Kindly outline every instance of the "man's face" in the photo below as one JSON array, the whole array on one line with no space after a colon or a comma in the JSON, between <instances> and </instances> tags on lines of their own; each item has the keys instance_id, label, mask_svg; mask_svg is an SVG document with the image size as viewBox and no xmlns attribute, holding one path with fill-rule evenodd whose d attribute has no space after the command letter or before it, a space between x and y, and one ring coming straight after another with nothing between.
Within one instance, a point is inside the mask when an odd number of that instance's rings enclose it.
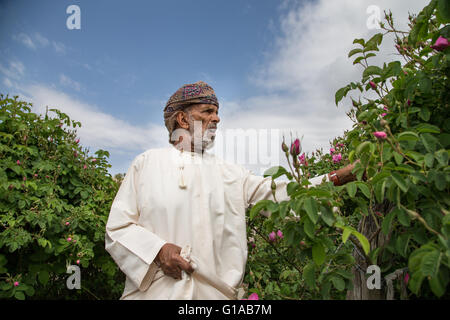
<instances>
[{"instance_id":1,"label":"man's face","mask_svg":"<svg viewBox=\"0 0 450 320\"><path fill-rule=\"evenodd\" d=\"M197 126L201 120L201 134L204 141L202 142L203 148L211 145L215 138L215 132L217 128L217 124L221 121L218 115L218 107L214 105L210 104L194 104L189 112L189 131L193 137L194 133L194 122L197 122Z\"/></svg>"}]
</instances>

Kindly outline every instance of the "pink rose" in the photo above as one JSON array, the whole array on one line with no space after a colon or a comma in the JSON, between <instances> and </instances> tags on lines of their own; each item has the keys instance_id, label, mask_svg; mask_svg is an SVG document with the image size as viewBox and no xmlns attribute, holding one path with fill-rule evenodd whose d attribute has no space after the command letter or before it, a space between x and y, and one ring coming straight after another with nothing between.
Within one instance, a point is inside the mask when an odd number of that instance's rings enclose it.
<instances>
[{"instance_id":1,"label":"pink rose","mask_svg":"<svg viewBox=\"0 0 450 320\"><path fill-rule=\"evenodd\" d=\"M290 151L293 156L295 156L299 155L301 151L300 141L298 138L291 144L291 148Z\"/></svg>"},{"instance_id":2,"label":"pink rose","mask_svg":"<svg viewBox=\"0 0 450 320\"><path fill-rule=\"evenodd\" d=\"M66 227L67 226L71 224L68 222L65 223Z\"/></svg>"},{"instance_id":3,"label":"pink rose","mask_svg":"<svg viewBox=\"0 0 450 320\"><path fill-rule=\"evenodd\" d=\"M38 177L38 174L34 174L34 177Z\"/></svg>"},{"instance_id":4,"label":"pink rose","mask_svg":"<svg viewBox=\"0 0 450 320\"><path fill-rule=\"evenodd\" d=\"M92 159L92 162L96 162L97 161L94 157L94 159Z\"/></svg>"},{"instance_id":5,"label":"pink rose","mask_svg":"<svg viewBox=\"0 0 450 320\"><path fill-rule=\"evenodd\" d=\"M80 264L80 260L78 260L75 262L79 265Z\"/></svg>"},{"instance_id":6,"label":"pink rose","mask_svg":"<svg viewBox=\"0 0 450 320\"><path fill-rule=\"evenodd\" d=\"M339 154L336 154L332 156L332 159L334 163L338 163L342 160L342 156L340 152Z\"/></svg>"},{"instance_id":7,"label":"pink rose","mask_svg":"<svg viewBox=\"0 0 450 320\"><path fill-rule=\"evenodd\" d=\"M330 148L330 154L332 154L336 151L335 148Z\"/></svg>"},{"instance_id":8,"label":"pink rose","mask_svg":"<svg viewBox=\"0 0 450 320\"><path fill-rule=\"evenodd\" d=\"M85 165L84 164L83 169L86 169L87 167L87 165Z\"/></svg>"},{"instance_id":9,"label":"pink rose","mask_svg":"<svg viewBox=\"0 0 450 320\"><path fill-rule=\"evenodd\" d=\"M282 239L283 238L283 234L281 230L278 230L277 232L277 236Z\"/></svg>"},{"instance_id":10,"label":"pink rose","mask_svg":"<svg viewBox=\"0 0 450 320\"><path fill-rule=\"evenodd\" d=\"M271 241L275 241L276 237L276 235L274 231L270 233L269 236L269 240Z\"/></svg>"},{"instance_id":11,"label":"pink rose","mask_svg":"<svg viewBox=\"0 0 450 320\"><path fill-rule=\"evenodd\" d=\"M387 106L385 106L382 108L386 111L388 111L389 110Z\"/></svg>"},{"instance_id":12,"label":"pink rose","mask_svg":"<svg viewBox=\"0 0 450 320\"><path fill-rule=\"evenodd\" d=\"M373 89L375 90L377 87L378 86L374 83L376 82L370 81L369 84L372 88Z\"/></svg>"},{"instance_id":13,"label":"pink rose","mask_svg":"<svg viewBox=\"0 0 450 320\"><path fill-rule=\"evenodd\" d=\"M384 117L388 114L386 113L382 113L381 116Z\"/></svg>"},{"instance_id":14,"label":"pink rose","mask_svg":"<svg viewBox=\"0 0 450 320\"><path fill-rule=\"evenodd\" d=\"M306 163L305 158L305 154L304 153L298 158L300 163L301 164L305 164Z\"/></svg>"},{"instance_id":15,"label":"pink rose","mask_svg":"<svg viewBox=\"0 0 450 320\"><path fill-rule=\"evenodd\" d=\"M19 286L19 282L17 281L15 282L14 283L15 288L16 287Z\"/></svg>"},{"instance_id":16,"label":"pink rose","mask_svg":"<svg viewBox=\"0 0 450 320\"><path fill-rule=\"evenodd\" d=\"M21 160L17 160L17 165L20 165L21 164L20 161Z\"/></svg>"},{"instance_id":17,"label":"pink rose","mask_svg":"<svg viewBox=\"0 0 450 320\"><path fill-rule=\"evenodd\" d=\"M259 297L257 293L252 293L248 298L248 300L259 300Z\"/></svg>"},{"instance_id":18,"label":"pink rose","mask_svg":"<svg viewBox=\"0 0 450 320\"><path fill-rule=\"evenodd\" d=\"M72 241L72 238L68 237L67 240L68 242Z\"/></svg>"},{"instance_id":19,"label":"pink rose","mask_svg":"<svg viewBox=\"0 0 450 320\"><path fill-rule=\"evenodd\" d=\"M385 132L381 131L376 131L378 132L373 132L373 135L377 138L381 140L383 140L387 138L387 134Z\"/></svg>"},{"instance_id":20,"label":"pink rose","mask_svg":"<svg viewBox=\"0 0 450 320\"><path fill-rule=\"evenodd\" d=\"M26 181L28 179L25 177L23 177L23 181Z\"/></svg>"},{"instance_id":21,"label":"pink rose","mask_svg":"<svg viewBox=\"0 0 450 320\"><path fill-rule=\"evenodd\" d=\"M81 139L77 139L75 142L78 144L80 140Z\"/></svg>"},{"instance_id":22,"label":"pink rose","mask_svg":"<svg viewBox=\"0 0 450 320\"><path fill-rule=\"evenodd\" d=\"M448 47L449 45L449 41L445 38L441 36L436 40L436 41L434 45L431 45L431 48L436 50L438 51L442 51Z\"/></svg>"}]
</instances>

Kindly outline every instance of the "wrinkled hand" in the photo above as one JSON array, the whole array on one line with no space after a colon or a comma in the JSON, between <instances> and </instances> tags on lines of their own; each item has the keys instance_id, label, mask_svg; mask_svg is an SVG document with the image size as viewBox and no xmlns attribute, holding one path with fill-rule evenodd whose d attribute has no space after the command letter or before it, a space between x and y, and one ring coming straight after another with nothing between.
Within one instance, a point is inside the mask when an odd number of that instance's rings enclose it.
<instances>
[{"instance_id":1,"label":"wrinkled hand","mask_svg":"<svg viewBox=\"0 0 450 320\"><path fill-rule=\"evenodd\" d=\"M166 242L160 250L155 260L160 266L163 272L167 275L176 279L181 279L181 271L183 270L190 274L194 271L193 267L185 260L180 256L181 248L175 244L167 243Z\"/></svg>"}]
</instances>

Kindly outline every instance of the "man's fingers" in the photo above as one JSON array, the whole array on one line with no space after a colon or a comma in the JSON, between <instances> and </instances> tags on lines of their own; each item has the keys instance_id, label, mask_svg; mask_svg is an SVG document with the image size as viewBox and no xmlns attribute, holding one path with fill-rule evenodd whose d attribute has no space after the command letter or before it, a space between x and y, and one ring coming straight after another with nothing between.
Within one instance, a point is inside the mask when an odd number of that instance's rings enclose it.
<instances>
[{"instance_id":1,"label":"man's fingers","mask_svg":"<svg viewBox=\"0 0 450 320\"><path fill-rule=\"evenodd\" d=\"M185 260L185 259L180 256L178 260L178 264L181 269L189 273L192 273L194 270L190 263Z\"/></svg>"}]
</instances>

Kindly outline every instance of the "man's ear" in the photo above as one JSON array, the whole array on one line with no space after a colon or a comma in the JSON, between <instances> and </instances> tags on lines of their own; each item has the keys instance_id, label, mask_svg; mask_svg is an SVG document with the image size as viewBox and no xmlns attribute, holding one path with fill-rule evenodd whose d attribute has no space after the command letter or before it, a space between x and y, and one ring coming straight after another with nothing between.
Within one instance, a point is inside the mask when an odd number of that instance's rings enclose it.
<instances>
[{"instance_id":1,"label":"man's ear","mask_svg":"<svg viewBox=\"0 0 450 320\"><path fill-rule=\"evenodd\" d=\"M176 119L179 127L188 130L189 128L189 123L187 119L187 114L184 112L179 112Z\"/></svg>"}]
</instances>

